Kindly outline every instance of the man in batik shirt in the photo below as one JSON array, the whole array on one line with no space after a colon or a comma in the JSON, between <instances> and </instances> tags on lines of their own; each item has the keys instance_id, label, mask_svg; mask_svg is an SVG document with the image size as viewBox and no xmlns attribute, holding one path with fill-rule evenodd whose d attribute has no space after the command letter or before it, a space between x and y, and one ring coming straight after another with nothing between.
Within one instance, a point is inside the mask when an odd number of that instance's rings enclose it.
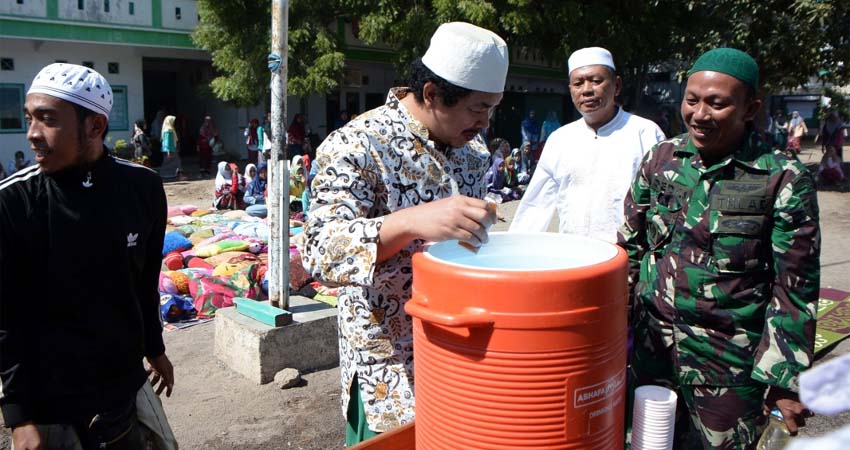
<instances>
[{"instance_id":1,"label":"man in batik shirt","mask_svg":"<svg viewBox=\"0 0 850 450\"><path fill-rule=\"evenodd\" d=\"M798 375L812 364L819 282L819 255L820 239L815 182L801 162L772 151L759 141L752 122L762 103L757 99L758 66L748 54L724 47L703 54L690 71L681 111L689 133L658 144L645 156L625 203L626 222L620 231L619 242L629 253L632 296L631 322L635 333L632 373L636 385L661 383L679 392L681 419L677 424L677 441L688 427L685 411L700 434L704 449L754 449L765 420L763 409L779 408L791 432L795 434L806 412L797 397Z\"/></svg>"},{"instance_id":2,"label":"man in batik shirt","mask_svg":"<svg viewBox=\"0 0 850 450\"><path fill-rule=\"evenodd\" d=\"M484 176L488 167L489 151L477 133L487 126L493 108L501 101L508 65L507 49L504 41L492 32L464 23L447 23L438 28L425 55L413 63L408 87L391 89L384 106L365 113L330 135L317 150L318 171L311 188L311 209L303 246L303 264L319 281L342 286L339 292L340 363L343 393L342 406L347 419L346 442L347 446L411 421L414 417L414 394L412 318L403 311L411 293L412 255L424 242L457 239L478 247L487 240L486 228L496 221L495 213L486 206Z\"/></svg>"}]
</instances>

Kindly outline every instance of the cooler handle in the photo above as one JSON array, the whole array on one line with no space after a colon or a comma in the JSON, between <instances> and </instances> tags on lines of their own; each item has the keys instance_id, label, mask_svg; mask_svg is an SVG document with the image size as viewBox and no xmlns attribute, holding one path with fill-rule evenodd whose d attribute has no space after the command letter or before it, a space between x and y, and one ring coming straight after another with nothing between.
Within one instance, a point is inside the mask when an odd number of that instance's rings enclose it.
<instances>
[{"instance_id":1,"label":"cooler handle","mask_svg":"<svg viewBox=\"0 0 850 450\"><path fill-rule=\"evenodd\" d=\"M493 325L494 321L489 312L483 309L468 307L464 309L464 313L448 315L435 312L414 299L410 299L405 306L405 311L412 316L427 322L442 326L457 328L464 327L471 328L489 326Z\"/></svg>"}]
</instances>

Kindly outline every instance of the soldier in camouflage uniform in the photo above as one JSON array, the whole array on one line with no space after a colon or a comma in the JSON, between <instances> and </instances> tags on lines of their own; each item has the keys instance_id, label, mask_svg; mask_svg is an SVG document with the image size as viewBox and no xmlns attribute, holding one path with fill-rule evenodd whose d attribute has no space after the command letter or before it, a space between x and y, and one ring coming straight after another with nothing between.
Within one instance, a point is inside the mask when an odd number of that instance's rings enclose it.
<instances>
[{"instance_id":1,"label":"soldier in camouflage uniform","mask_svg":"<svg viewBox=\"0 0 850 450\"><path fill-rule=\"evenodd\" d=\"M806 411L797 398L798 374L812 364L820 270L819 261L820 237L815 182L804 166L797 160L771 150L760 142L751 122L761 105L756 95L758 67L748 54L732 49L715 49L701 56L691 70L681 110L689 133L657 144L644 158L625 203L626 222L619 233L619 244L627 250L630 259L631 317L635 335L632 365L633 386L655 384L668 386L678 392L680 418L677 422L677 441L681 442L688 425L687 411L705 449L754 449L765 421L763 408L779 407L794 434Z\"/></svg>"}]
</instances>

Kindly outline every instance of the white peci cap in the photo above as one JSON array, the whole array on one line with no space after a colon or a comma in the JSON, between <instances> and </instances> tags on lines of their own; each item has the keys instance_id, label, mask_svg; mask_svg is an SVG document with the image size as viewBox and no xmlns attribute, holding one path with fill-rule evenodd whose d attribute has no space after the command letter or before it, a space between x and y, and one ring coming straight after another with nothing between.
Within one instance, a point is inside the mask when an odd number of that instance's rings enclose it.
<instances>
[{"instance_id":1,"label":"white peci cap","mask_svg":"<svg viewBox=\"0 0 850 450\"><path fill-rule=\"evenodd\" d=\"M502 93L504 89L508 68L508 52L506 42L493 32L468 23L459 22L441 24L432 37L429 47L422 59L423 64L440 77L457 86L476 91L492 93Z\"/></svg>"},{"instance_id":2,"label":"white peci cap","mask_svg":"<svg viewBox=\"0 0 850 450\"><path fill-rule=\"evenodd\" d=\"M53 63L43 68L35 77L27 94L36 93L45 94L65 100L81 106L94 112L108 117L113 103L113 95L111 87L104 77L94 70L84 66L64 63Z\"/></svg>"},{"instance_id":3,"label":"white peci cap","mask_svg":"<svg viewBox=\"0 0 850 450\"><path fill-rule=\"evenodd\" d=\"M590 47L577 50L570 55L568 62L568 74L578 68L593 65L601 65L606 66L614 70L616 70L613 60L612 54L606 49L599 47Z\"/></svg>"}]
</instances>

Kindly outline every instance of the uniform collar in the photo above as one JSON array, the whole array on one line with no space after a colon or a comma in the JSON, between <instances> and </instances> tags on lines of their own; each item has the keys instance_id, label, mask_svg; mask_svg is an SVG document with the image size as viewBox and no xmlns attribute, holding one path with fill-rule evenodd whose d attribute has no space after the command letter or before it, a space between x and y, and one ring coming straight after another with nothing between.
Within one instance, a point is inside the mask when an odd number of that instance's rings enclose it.
<instances>
[{"instance_id":1,"label":"uniform collar","mask_svg":"<svg viewBox=\"0 0 850 450\"><path fill-rule=\"evenodd\" d=\"M754 169L759 170L764 169L759 162L759 158L768 152L759 138L758 134L754 132L750 132L741 144L739 144L738 149L720 161L714 164L711 168L718 168L727 165L732 162ZM692 156L698 154L698 150L688 135L686 145L677 151L688 154Z\"/></svg>"}]
</instances>

